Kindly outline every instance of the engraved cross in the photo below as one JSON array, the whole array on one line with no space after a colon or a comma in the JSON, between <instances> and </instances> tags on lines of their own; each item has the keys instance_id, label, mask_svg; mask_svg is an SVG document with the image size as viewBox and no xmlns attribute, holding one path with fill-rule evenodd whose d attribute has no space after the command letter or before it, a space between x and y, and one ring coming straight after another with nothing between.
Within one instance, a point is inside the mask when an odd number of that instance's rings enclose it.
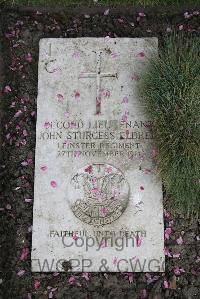
<instances>
[{"instance_id":1,"label":"engraved cross","mask_svg":"<svg viewBox=\"0 0 200 299\"><path fill-rule=\"evenodd\" d=\"M87 73L83 73L79 76L79 80L81 78L96 78L96 114L100 114L101 112L101 78L106 77L110 77L117 78L117 73L105 73L101 72L101 56L102 52L98 51L97 53L96 51L96 72Z\"/></svg>"}]
</instances>

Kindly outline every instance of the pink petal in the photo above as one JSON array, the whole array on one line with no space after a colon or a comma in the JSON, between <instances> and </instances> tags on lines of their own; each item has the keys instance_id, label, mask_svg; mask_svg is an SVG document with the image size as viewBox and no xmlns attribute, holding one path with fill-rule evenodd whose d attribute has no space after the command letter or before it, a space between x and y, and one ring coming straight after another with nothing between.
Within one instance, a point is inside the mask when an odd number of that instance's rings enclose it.
<instances>
[{"instance_id":1,"label":"pink petal","mask_svg":"<svg viewBox=\"0 0 200 299\"><path fill-rule=\"evenodd\" d=\"M75 234L75 236L74 234L72 238L74 239L72 240L77 240L78 238L79 237Z\"/></svg>"},{"instance_id":2,"label":"pink petal","mask_svg":"<svg viewBox=\"0 0 200 299\"><path fill-rule=\"evenodd\" d=\"M137 55L138 56L136 57L143 58L145 57L145 53L143 52L139 52Z\"/></svg>"},{"instance_id":3,"label":"pink petal","mask_svg":"<svg viewBox=\"0 0 200 299\"><path fill-rule=\"evenodd\" d=\"M76 91L74 92L75 100L79 101L80 99L80 92L78 91Z\"/></svg>"},{"instance_id":4,"label":"pink petal","mask_svg":"<svg viewBox=\"0 0 200 299\"><path fill-rule=\"evenodd\" d=\"M5 85L4 92L4 93L8 93L12 91L11 87L7 85L6 87Z\"/></svg>"},{"instance_id":5,"label":"pink petal","mask_svg":"<svg viewBox=\"0 0 200 299\"><path fill-rule=\"evenodd\" d=\"M101 89L102 96L107 97L105 98L110 98L111 94L111 92L107 89L103 89L102 91Z\"/></svg>"},{"instance_id":6,"label":"pink petal","mask_svg":"<svg viewBox=\"0 0 200 299\"><path fill-rule=\"evenodd\" d=\"M151 155L153 159L157 157L158 155L158 150L157 149L153 149L151 153Z\"/></svg>"},{"instance_id":7,"label":"pink petal","mask_svg":"<svg viewBox=\"0 0 200 299\"><path fill-rule=\"evenodd\" d=\"M63 102L64 98L65 97L61 94L57 94L57 97L59 102Z\"/></svg>"},{"instance_id":8,"label":"pink petal","mask_svg":"<svg viewBox=\"0 0 200 299\"><path fill-rule=\"evenodd\" d=\"M182 268L179 268L177 265L174 269L174 273L176 276L180 276L181 274L185 272L186 271Z\"/></svg>"},{"instance_id":9,"label":"pink petal","mask_svg":"<svg viewBox=\"0 0 200 299\"><path fill-rule=\"evenodd\" d=\"M129 100L127 96L125 96L122 101L122 103L128 103Z\"/></svg>"},{"instance_id":10,"label":"pink petal","mask_svg":"<svg viewBox=\"0 0 200 299\"><path fill-rule=\"evenodd\" d=\"M29 53L28 53L25 58L27 62L31 63L33 60L32 55Z\"/></svg>"},{"instance_id":11,"label":"pink petal","mask_svg":"<svg viewBox=\"0 0 200 299\"><path fill-rule=\"evenodd\" d=\"M128 277L129 283L133 283L134 278L133 273L128 273Z\"/></svg>"},{"instance_id":12,"label":"pink petal","mask_svg":"<svg viewBox=\"0 0 200 299\"><path fill-rule=\"evenodd\" d=\"M92 165L90 165L86 168L85 169L84 171L90 174L91 174L93 170Z\"/></svg>"},{"instance_id":13,"label":"pink petal","mask_svg":"<svg viewBox=\"0 0 200 299\"><path fill-rule=\"evenodd\" d=\"M169 284L165 279L163 283L165 289L168 289L169 288Z\"/></svg>"},{"instance_id":14,"label":"pink petal","mask_svg":"<svg viewBox=\"0 0 200 299\"><path fill-rule=\"evenodd\" d=\"M27 159L27 161L29 165L33 163L33 160L31 159Z\"/></svg>"},{"instance_id":15,"label":"pink petal","mask_svg":"<svg viewBox=\"0 0 200 299\"><path fill-rule=\"evenodd\" d=\"M197 256L196 261L194 262L199 263L200 261L200 256Z\"/></svg>"},{"instance_id":16,"label":"pink petal","mask_svg":"<svg viewBox=\"0 0 200 299\"><path fill-rule=\"evenodd\" d=\"M117 260L116 256L113 260L113 265L115 266L117 264Z\"/></svg>"},{"instance_id":17,"label":"pink petal","mask_svg":"<svg viewBox=\"0 0 200 299\"><path fill-rule=\"evenodd\" d=\"M66 111L64 114L64 115L67 119L68 117L69 119L70 113Z\"/></svg>"},{"instance_id":18,"label":"pink petal","mask_svg":"<svg viewBox=\"0 0 200 299\"><path fill-rule=\"evenodd\" d=\"M45 129L52 128L52 123L46 121L44 124L44 127Z\"/></svg>"},{"instance_id":19,"label":"pink petal","mask_svg":"<svg viewBox=\"0 0 200 299\"><path fill-rule=\"evenodd\" d=\"M10 204L7 204L6 207L7 210L11 210L12 208Z\"/></svg>"},{"instance_id":20,"label":"pink petal","mask_svg":"<svg viewBox=\"0 0 200 299\"><path fill-rule=\"evenodd\" d=\"M90 279L90 273L86 272L84 273L82 273L82 277L85 278L86 281L89 281Z\"/></svg>"},{"instance_id":21,"label":"pink petal","mask_svg":"<svg viewBox=\"0 0 200 299\"><path fill-rule=\"evenodd\" d=\"M171 33L172 31L172 29L169 25L166 29L167 34L168 33Z\"/></svg>"},{"instance_id":22,"label":"pink petal","mask_svg":"<svg viewBox=\"0 0 200 299\"><path fill-rule=\"evenodd\" d=\"M118 54L113 52L112 54L111 52L111 57L114 59L118 57Z\"/></svg>"},{"instance_id":23,"label":"pink petal","mask_svg":"<svg viewBox=\"0 0 200 299\"><path fill-rule=\"evenodd\" d=\"M79 150L75 150L77 151L74 151L74 157L80 157L81 153Z\"/></svg>"},{"instance_id":24,"label":"pink petal","mask_svg":"<svg viewBox=\"0 0 200 299\"><path fill-rule=\"evenodd\" d=\"M121 121L123 122L127 122L128 118L128 115L127 114L123 114L122 117Z\"/></svg>"},{"instance_id":25,"label":"pink petal","mask_svg":"<svg viewBox=\"0 0 200 299\"><path fill-rule=\"evenodd\" d=\"M9 132L6 136L7 141L9 139L10 139L11 136Z\"/></svg>"},{"instance_id":26,"label":"pink petal","mask_svg":"<svg viewBox=\"0 0 200 299\"><path fill-rule=\"evenodd\" d=\"M152 170L151 172L151 169L144 169L144 173L147 174L151 174Z\"/></svg>"},{"instance_id":27,"label":"pink petal","mask_svg":"<svg viewBox=\"0 0 200 299\"><path fill-rule=\"evenodd\" d=\"M140 77L135 73L134 73L131 79L135 81L139 81L140 79Z\"/></svg>"},{"instance_id":28,"label":"pink petal","mask_svg":"<svg viewBox=\"0 0 200 299\"><path fill-rule=\"evenodd\" d=\"M191 17L191 15L187 12L184 13L184 18L187 19Z\"/></svg>"},{"instance_id":29,"label":"pink petal","mask_svg":"<svg viewBox=\"0 0 200 299\"><path fill-rule=\"evenodd\" d=\"M21 270L17 272L17 276L20 277L21 277L25 274L25 270Z\"/></svg>"},{"instance_id":30,"label":"pink petal","mask_svg":"<svg viewBox=\"0 0 200 299\"><path fill-rule=\"evenodd\" d=\"M104 248L108 247L107 242L103 240L101 243L100 247L103 248Z\"/></svg>"},{"instance_id":31,"label":"pink petal","mask_svg":"<svg viewBox=\"0 0 200 299\"><path fill-rule=\"evenodd\" d=\"M29 135L28 134L26 130L23 130L23 134L25 137Z\"/></svg>"},{"instance_id":32,"label":"pink petal","mask_svg":"<svg viewBox=\"0 0 200 299\"><path fill-rule=\"evenodd\" d=\"M164 250L164 254L169 257L173 257L172 256L168 248L165 248Z\"/></svg>"},{"instance_id":33,"label":"pink petal","mask_svg":"<svg viewBox=\"0 0 200 299\"><path fill-rule=\"evenodd\" d=\"M104 216L106 216L108 212L108 209L104 207L100 209L100 213Z\"/></svg>"},{"instance_id":34,"label":"pink petal","mask_svg":"<svg viewBox=\"0 0 200 299\"><path fill-rule=\"evenodd\" d=\"M22 249L22 254L21 252L20 260L23 261L27 259L29 255L29 249L30 248L26 247Z\"/></svg>"},{"instance_id":35,"label":"pink petal","mask_svg":"<svg viewBox=\"0 0 200 299\"><path fill-rule=\"evenodd\" d=\"M78 58L76 59L80 58L80 53L78 52L74 52L72 55L73 58Z\"/></svg>"},{"instance_id":36,"label":"pink petal","mask_svg":"<svg viewBox=\"0 0 200 299\"><path fill-rule=\"evenodd\" d=\"M109 15L110 9L106 9L104 12L104 16L105 16Z\"/></svg>"},{"instance_id":37,"label":"pink petal","mask_svg":"<svg viewBox=\"0 0 200 299\"><path fill-rule=\"evenodd\" d=\"M34 285L35 290L36 290L40 288L41 284L39 280L35 280Z\"/></svg>"},{"instance_id":38,"label":"pink petal","mask_svg":"<svg viewBox=\"0 0 200 299\"><path fill-rule=\"evenodd\" d=\"M57 186L57 185L56 181L51 181L51 183L50 183L53 188L56 188Z\"/></svg>"},{"instance_id":39,"label":"pink petal","mask_svg":"<svg viewBox=\"0 0 200 299\"><path fill-rule=\"evenodd\" d=\"M146 289L144 289L143 288L142 293L140 298L142 299L146 299L148 296Z\"/></svg>"},{"instance_id":40,"label":"pink petal","mask_svg":"<svg viewBox=\"0 0 200 299\"><path fill-rule=\"evenodd\" d=\"M145 13L141 12L140 11L138 15L141 17L145 17L146 16Z\"/></svg>"},{"instance_id":41,"label":"pink petal","mask_svg":"<svg viewBox=\"0 0 200 299\"><path fill-rule=\"evenodd\" d=\"M20 109L14 116L15 118L19 117L22 113L22 111Z\"/></svg>"},{"instance_id":42,"label":"pink petal","mask_svg":"<svg viewBox=\"0 0 200 299\"><path fill-rule=\"evenodd\" d=\"M75 276L71 276L68 281L70 283L68 284L74 285L76 283L76 279Z\"/></svg>"},{"instance_id":43,"label":"pink petal","mask_svg":"<svg viewBox=\"0 0 200 299\"><path fill-rule=\"evenodd\" d=\"M45 171L49 168L45 165L43 166L42 166L39 168L43 171Z\"/></svg>"},{"instance_id":44,"label":"pink petal","mask_svg":"<svg viewBox=\"0 0 200 299\"><path fill-rule=\"evenodd\" d=\"M143 241L142 237L137 236L136 239L136 245L137 247L141 247L142 245L142 239Z\"/></svg>"},{"instance_id":45,"label":"pink petal","mask_svg":"<svg viewBox=\"0 0 200 299\"><path fill-rule=\"evenodd\" d=\"M170 236L172 232L172 229L169 227L165 229L165 240L169 240Z\"/></svg>"},{"instance_id":46,"label":"pink petal","mask_svg":"<svg viewBox=\"0 0 200 299\"><path fill-rule=\"evenodd\" d=\"M14 31L5 33L5 37L9 39L13 37L15 37L15 31L13 30Z\"/></svg>"},{"instance_id":47,"label":"pink petal","mask_svg":"<svg viewBox=\"0 0 200 299\"><path fill-rule=\"evenodd\" d=\"M26 203L30 203L34 200L30 198L26 198L25 201Z\"/></svg>"},{"instance_id":48,"label":"pink petal","mask_svg":"<svg viewBox=\"0 0 200 299\"><path fill-rule=\"evenodd\" d=\"M111 173L112 171L112 167L107 167L105 171L108 173Z\"/></svg>"},{"instance_id":49,"label":"pink petal","mask_svg":"<svg viewBox=\"0 0 200 299\"><path fill-rule=\"evenodd\" d=\"M183 244L183 240L181 236L176 240L176 241L178 245L182 245Z\"/></svg>"}]
</instances>

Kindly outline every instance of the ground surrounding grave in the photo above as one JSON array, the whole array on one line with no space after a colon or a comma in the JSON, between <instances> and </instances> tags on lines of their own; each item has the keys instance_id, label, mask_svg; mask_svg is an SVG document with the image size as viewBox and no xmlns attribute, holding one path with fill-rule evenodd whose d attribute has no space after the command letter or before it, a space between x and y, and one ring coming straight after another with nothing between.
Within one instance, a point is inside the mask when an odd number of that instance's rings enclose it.
<instances>
[{"instance_id":1,"label":"ground surrounding grave","mask_svg":"<svg viewBox=\"0 0 200 299\"><path fill-rule=\"evenodd\" d=\"M188 219L180 215L175 215L168 208L168 203L173 199L165 198L165 240L166 270L165 274L134 274L130 273L114 274L109 273L99 274L60 274L56 273L48 274L32 274L30 268L31 233L34 166L35 133L36 111L37 81L38 44L41 37L80 37L84 36L105 37L130 37L157 36L161 45L163 36L170 34L173 28L182 34L193 35L198 35L199 25L199 12L196 8L188 10L171 8L166 10L160 8L143 10L118 9L109 11L105 8L96 10L84 8L80 10L67 9L59 12L38 11L10 10L1 11L1 40L3 44L1 50L3 73L3 84L1 98L3 118L3 145L1 171L2 184L1 199L1 210L3 225L1 225L3 254L3 270L0 283L3 289L1 298L135 298L200 298L200 276L198 271L200 262L199 251L199 222L195 219Z\"/></svg>"}]
</instances>

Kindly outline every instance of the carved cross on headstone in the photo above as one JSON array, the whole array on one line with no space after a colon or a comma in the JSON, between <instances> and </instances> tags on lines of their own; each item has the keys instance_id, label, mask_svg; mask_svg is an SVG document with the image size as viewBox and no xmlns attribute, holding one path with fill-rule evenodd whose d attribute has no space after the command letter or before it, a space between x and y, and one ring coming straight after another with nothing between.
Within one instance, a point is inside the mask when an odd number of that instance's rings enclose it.
<instances>
[{"instance_id":1,"label":"carved cross on headstone","mask_svg":"<svg viewBox=\"0 0 200 299\"><path fill-rule=\"evenodd\" d=\"M101 112L101 78L106 77L112 77L117 78L117 73L105 73L101 72L101 56L102 52L96 52L96 72L87 73L83 73L79 76L79 80L81 78L96 78L96 114L100 114Z\"/></svg>"}]
</instances>

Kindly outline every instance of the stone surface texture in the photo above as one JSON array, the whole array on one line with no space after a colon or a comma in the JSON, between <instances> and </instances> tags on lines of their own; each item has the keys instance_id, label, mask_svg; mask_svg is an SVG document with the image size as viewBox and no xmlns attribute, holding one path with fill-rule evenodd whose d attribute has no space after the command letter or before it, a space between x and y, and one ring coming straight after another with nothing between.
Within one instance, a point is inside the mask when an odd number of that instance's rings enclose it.
<instances>
[{"instance_id":1,"label":"stone surface texture","mask_svg":"<svg viewBox=\"0 0 200 299\"><path fill-rule=\"evenodd\" d=\"M100 272L118 272L122 271L133 272L164 272L164 254L162 186L155 175L153 157L157 154L153 144L153 136L151 122L145 115L145 109L138 95L138 89L150 57L157 54L157 38L47 38L40 41L39 73L37 108L37 135L36 148L32 250L32 272L42 272L65 271L64 264L69 261L73 271Z\"/></svg>"}]
</instances>

